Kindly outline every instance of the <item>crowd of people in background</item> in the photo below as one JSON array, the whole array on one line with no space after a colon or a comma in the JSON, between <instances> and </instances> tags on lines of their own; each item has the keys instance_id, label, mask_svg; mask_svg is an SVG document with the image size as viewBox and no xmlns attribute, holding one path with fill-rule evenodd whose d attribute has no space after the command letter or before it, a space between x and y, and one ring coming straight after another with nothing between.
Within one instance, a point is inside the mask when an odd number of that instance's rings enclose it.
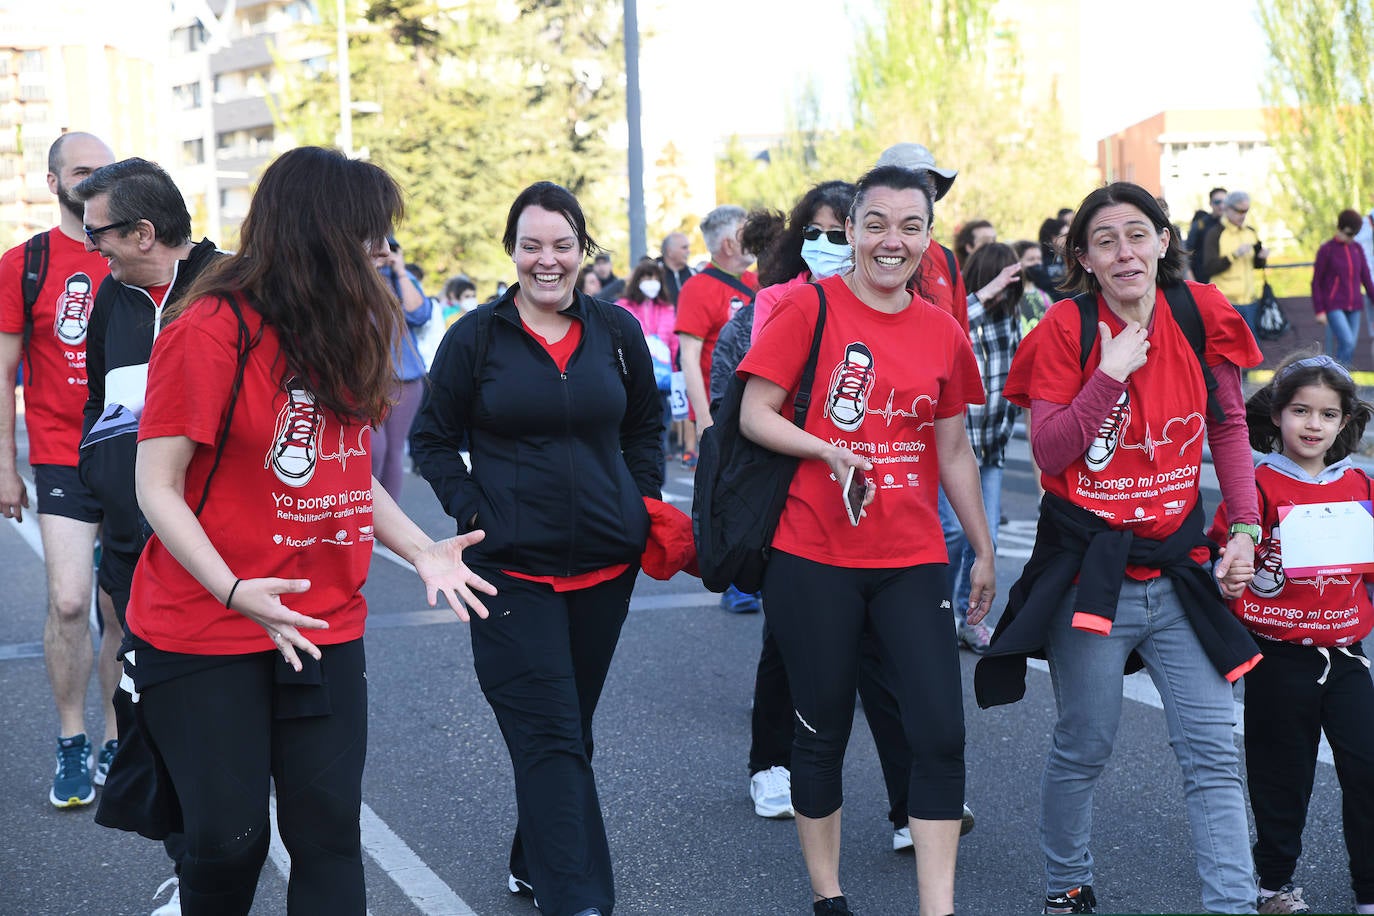
<instances>
[{"instance_id":1,"label":"crowd of people in background","mask_svg":"<svg viewBox=\"0 0 1374 916\"><path fill-rule=\"evenodd\" d=\"M693 471L700 441L733 393L740 437L796 461L758 590L725 589L724 611L763 614L747 763L749 801L758 817L795 820L814 915L852 913L839 873L844 759L858 695L879 751L896 851L913 850L921 916L952 914L959 838L973 829L976 800L966 798L960 648L976 654L975 696L983 708L1021 699L1029 655L1047 659L1058 715L1040 789L1045 913L1096 913L1099 888L1091 850L1094 790L1114 751L1125 673L1143 668L1157 686L1182 779L1204 909L1221 913L1309 913L1294 877L1322 729L1334 748L1357 913L1374 914L1374 687L1360 643L1374 625L1361 575L1315 582L1282 562L1280 521L1289 505L1367 500L1372 481L1349 460L1372 414L1350 374L1366 304L1374 306L1374 216L1344 209L1316 256L1311 299L1330 355L1292 354L1245 401L1244 373L1263 360L1257 339L1268 258L1245 191L1215 187L1183 236L1160 198L1118 181L1043 219L1035 239L999 241L997 225L976 215L954 226L949 248L936 241L937 207L959 174L917 142L891 146L858 181L819 181L785 213L721 204L699 222L706 259L693 266L687 233L666 234L656 256L621 265L596 243L577 197L552 181L530 184L511 203L501 240L516 276L484 300L468 276L449 277L434 297L394 234L404 194L382 168L313 146L285 152L262 175L234 254L193 238L185 202L163 169L76 132L53 144L48 164L61 222L0 260L0 374L22 377L49 591L44 646L59 723L50 804L79 809L103 791L97 821L162 841L175 873L159 915L249 912L269 847L269 786L290 860L290 912L366 913L359 826L368 718L362 589L375 540L413 566L432 606L442 597L471 629L474 671L508 749L517 805L506 887L551 916L607 916L615 906L614 868L593 766L593 722L640 571L662 580L693 567L691 520L661 498L668 470ZM1041 495L1035 549L992 627L1004 468L1019 423ZM436 542L397 505L412 460L459 532ZM15 400L0 401L0 510L18 522L30 503L14 462ZM83 695L94 666L107 694L102 741L88 738ZM1209 526L1197 488L1205 438L1224 502ZM93 656L85 627L97 530L103 640ZM1234 736L1234 684L1247 680L1244 781ZM1177 448L1158 448L1179 424L1197 431ZM90 376L81 391L49 382L79 370ZM1246 789L1259 837L1249 848Z\"/></svg>"}]
</instances>

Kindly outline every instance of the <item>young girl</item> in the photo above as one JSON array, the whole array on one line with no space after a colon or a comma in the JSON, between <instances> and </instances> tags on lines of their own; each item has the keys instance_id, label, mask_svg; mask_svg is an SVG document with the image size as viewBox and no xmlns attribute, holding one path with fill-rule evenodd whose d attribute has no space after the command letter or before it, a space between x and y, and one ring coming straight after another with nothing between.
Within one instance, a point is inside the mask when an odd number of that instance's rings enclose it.
<instances>
[{"instance_id":1,"label":"young girl","mask_svg":"<svg viewBox=\"0 0 1374 916\"><path fill-rule=\"evenodd\" d=\"M1349 460L1372 414L1345 368L1329 356L1285 359L1271 382L1247 401L1251 446L1264 453L1255 471L1263 530L1255 554L1255 574L1232 608L1255 636L1265 657L1245 678L1245 739L1249 792L1257 829L1254 857L1260 884L1259 913L1309 913L1293 880L1315 773L1318 741L1324 729L1331 745L1343 794L1343 824L1358 914L1374 914L1374 687L1360 642L1374 627L1374 614L1362 574L1288 576L1282 566L1279 508L1284 506L1371 499L1371 479ZM1219 508L1213 538L1227 531L1225 504Z\"/></svg>"}]
</instances>

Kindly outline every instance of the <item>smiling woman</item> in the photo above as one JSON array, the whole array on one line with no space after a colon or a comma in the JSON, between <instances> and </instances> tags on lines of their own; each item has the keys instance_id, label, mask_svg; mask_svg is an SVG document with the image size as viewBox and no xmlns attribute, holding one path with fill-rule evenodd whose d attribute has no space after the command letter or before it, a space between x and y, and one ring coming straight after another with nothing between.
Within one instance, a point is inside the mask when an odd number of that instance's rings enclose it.
<instances>
[{"instance_id":1,"label":"smiling woman","mask_svg":"<svg viewBox=\"0 0 1374 916\"><path fill-rule=\"evenodd\" d=\"M591 763L593 715L616 647L649 529L648 503L660 497L662 408L649 349L635 316L576 291L579 263L597 249L575 196L558 185L542 181L522 191L510 209L503 241L519 279L498 302L480 307L451 328L434 359L429 392L413 430L411 454L460 530L485 529L486 537L470 562L498 587L490 617L472 622L472 651L478 679L499 723L510 753L520 816L510 852L508 890L536 896L545 913L608 914L614 903L612 866ZM470 469L458 451L463 441L470 442Z\"/></svg>"},{"instance_id":2,"label":"smiling woman","mask_svg":"<svg viewBox=\"0 0 1374 916\"><path fill-rule=\"evenodd\" d=\"M807 726L796 730L791 758L791 802L818 915L851 913L839 882L842 763L852 723L862 641L868 632L884 658L883 673L897 697L911 757L905 823L914 843L921 916L952 912L956 852L964 807L964 734L957 648L951 632L950 599L944 570L947 556L937 514L937 483L943 486L974 547L969 621L979 622L990 607L996 583L991 538L983 508L978 468L963 423L965 406L984 400L980 378L968 337L953 317L906 288L930 241L934 194L926 172L880 165L858 181L845 228L855 258L852 271L796 285L783 296L737 371L747 379L739 420L743 435L771 450L801 459L791 483L763 580L763 608L785 666L796 717ZM826 388L810 392L823 409L810 411L801 429L781 411L796 398L822 305L825 309L815 366ZM847 514L845 480L861 480L861 518Z\"/></svg>"}]
</instances>

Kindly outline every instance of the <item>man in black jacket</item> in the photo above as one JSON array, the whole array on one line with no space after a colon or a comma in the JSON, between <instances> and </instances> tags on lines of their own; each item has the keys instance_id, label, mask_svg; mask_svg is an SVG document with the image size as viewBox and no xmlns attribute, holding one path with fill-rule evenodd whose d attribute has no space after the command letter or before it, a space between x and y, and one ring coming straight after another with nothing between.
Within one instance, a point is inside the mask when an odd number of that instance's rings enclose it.
<instances>
[{"instance_id":1,"label":"man in black jacket","mask_svg":"<svg viewBox=\"0 0 1374 916\"><path fill-rule=\"evenodd\" d=\"M208 238L192 244L190 217L181 194L164 169L143 159L131 158L100 168L74 189L78 200L84 201L85 226L115 227L87 239L87 247L108 259L110 274L99 287L90 318L87 339L88 398L85 408L78 471L103 508L104 520L98 583L113 599L120 622L124 623L134 568L149 533L136 502L134 476L138 422L143 407L148 362L165 307L183 297L200 272L224 254ZM168 853L176 863L181 851L182 835L174 834L165 841ZM155 912L180 913L174 879L170 881L173 899Z\"/></svg>"},{"instance_id":2,"label":"man in black jacket","mask_svg":"<svg viewBox=\"0 0 1374 916\"><path fill-rule=\"evenodd\" d=\"M134 565L147 537L134 495L133 475L138 419L142 410L148 362L164 307L180 298L202 270L222 254L210 240L190 241L191 221L183 197L164 169L143 159L130 158L99 169L74 189L84 206L87 226L120 226L88 240L86 245L106 258L112 271L98 289L88 331L89 396L85 407L79 469L106 513L99 582L114 598L118 615L123 619Z\"/></svg>"}]
</instances>

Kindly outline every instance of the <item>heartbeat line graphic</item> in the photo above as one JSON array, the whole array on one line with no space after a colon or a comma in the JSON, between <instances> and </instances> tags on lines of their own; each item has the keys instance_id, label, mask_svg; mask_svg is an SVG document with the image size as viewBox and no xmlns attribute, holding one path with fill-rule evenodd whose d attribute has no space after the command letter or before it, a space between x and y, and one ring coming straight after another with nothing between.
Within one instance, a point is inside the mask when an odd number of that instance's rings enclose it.
<instances>
[{"instance_id":1,"label":"heartbeat line graphic","mask_svg":"<svg viewBox=\"0 0 1374 916\"><path fill-rule=\"evenodd\" d=\"M319 456L321 461L334 460L340 461L341 469L346 471L348 459L352 457L367 457L368 453L361 441L364 433L370 433L371 429L369 424L359 429L357 436L357 448L345 447L344 436L344 430L340 427L338 451L332 455L322 449Z\"/></svg>"},{"instance_id":2,"label":"heartbeat line graphic","mask_svg":"<svg viewBox=\"0 0 1374 916\"><path fill-rule=\"evenodd\" d=\"M911 411L893 407L895 389L891 389L886 402L882 409L869 408L866 412L884 417L887 426L890 427L894 418L899 417L919 420L923 415L920 405L924 400L929 406L926 414L931 418L917 424L914 429L919 430L933 425L934 399L927 395L920 395L913 399Z\"/></svg>"},{"instance_id":3,"label":"heartbeat line graphic","mask_svg":"<svg viewBox=\"0 0 1374 916\"><path fill-rule=\"evenodd\" d=\"M1144 435L1141 441L1136 443L1121 442L1118 448L1140 450L1144 452L1147 458L1153 460L1157 447L1176 444L1170 433L1171 428L1177 424L1185 424L1185 430L1190 428L1189 424L1196 418L1198 428L1179 447L1178 452L1180 456L1195 442L1202 436L1205 429L1205 421L1202 414L1195 412L1183 417L1174 417L1167 421L1160 439L1153 438L1149 423L1146 423Z\"/></svg>"},{"instance_id":4,"label":"heartbeat line graphic","mask_svg":"<svg viewBox=\"0 0 1374 916\"><path fill-rule=\"evenodd\" d=\"M1349 586L1351 582L1350 578L1344 574L1329 577L1320 574L1315 577L1310 579L1289 579L1289 584L1299 584L1312 585L1316 587L1320 594L1324 594L1325 587L1328 585L1337 586L1335 585Z\"/></svg>"}]
</instances>

